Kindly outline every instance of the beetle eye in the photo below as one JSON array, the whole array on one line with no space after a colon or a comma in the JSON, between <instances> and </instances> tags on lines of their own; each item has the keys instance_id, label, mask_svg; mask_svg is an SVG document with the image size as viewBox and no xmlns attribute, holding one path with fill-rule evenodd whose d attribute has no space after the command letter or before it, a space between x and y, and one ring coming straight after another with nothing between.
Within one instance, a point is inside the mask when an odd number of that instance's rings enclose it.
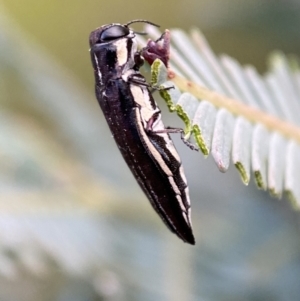
<instances>
[{"instance_id":1,"label":"beetle eye","mask_svg":"<svg viewBox=\"0 0 300 301\"><path fill-rule=\"evenodd\" d=\"M100 37L100 40L103 41L109 41L120 38L129 34L129 28L121 25L115 25L113 26L112 26L103 31Z\"/></svg>"}]
</instances>

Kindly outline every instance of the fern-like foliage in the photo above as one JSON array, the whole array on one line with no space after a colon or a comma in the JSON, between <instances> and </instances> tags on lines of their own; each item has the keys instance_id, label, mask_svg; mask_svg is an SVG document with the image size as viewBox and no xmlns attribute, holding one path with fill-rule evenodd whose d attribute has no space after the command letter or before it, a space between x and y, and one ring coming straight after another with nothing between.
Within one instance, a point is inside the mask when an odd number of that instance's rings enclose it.
<instances>
[{"instance_id":1,"label":"fern-like foliage","mask_svg":"<svg viewBox=\"0 0 300 301\"><path fill-rule=\"evenodd\" d=\"M234 59L226 55L216 56L211 49L202 33L197 29L191 30L190 35L179 29L172 29L171 34L171 54L170 67L168 71L161 61L157 60L152 64L152 84L167 87L173 86L175 88L160 91L170 110L176 111L186 125L185 131L187 137L192 136L205 156L211 153L220 171L226 172L231 162L235 165L240 174L243 183L248 184L252 173L258 188L268 190L272 195L280 197L285 191L297 209L300 204L300 190L297 181L300 177L300 128L298 128L300 121L300 73L296 58L288 58L278 51L270 56L270 70L263 76L259 75L253 66L242 66ZM160 36L160 32L152 27L147 25L146 30L153 40Z\"/></svg>"}]
</instances>

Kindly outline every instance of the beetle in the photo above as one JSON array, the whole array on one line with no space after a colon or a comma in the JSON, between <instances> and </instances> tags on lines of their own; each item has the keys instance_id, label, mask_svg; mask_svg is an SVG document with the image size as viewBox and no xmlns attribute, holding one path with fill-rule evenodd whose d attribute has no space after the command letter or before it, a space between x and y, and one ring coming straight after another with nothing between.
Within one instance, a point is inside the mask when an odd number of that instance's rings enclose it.
<instances>
[{"instance_id":1,"label":"beetle","mask_svg":"<svg viewBox=\"0 0 300 301\"><path fill-rule=\"evenodd\" d=\"M128 26L134 23L141 22L159 26L146 20L137 19L124 24L114 23L102 26L91 32L89 39L91 57L95 78L95 88L96 96L112 134L123 157L141 188L145 193L154 209L172 232L184 241L190 244L196 244L192 229L189 190L180 157L168 133L180 132L182 135L183 129L165 128L161 118L161 112L149 90L149 85L139 70L145 61L142 55L143 49L138 52L137 47L136 33Z\"/></svg>"}]
</instances>

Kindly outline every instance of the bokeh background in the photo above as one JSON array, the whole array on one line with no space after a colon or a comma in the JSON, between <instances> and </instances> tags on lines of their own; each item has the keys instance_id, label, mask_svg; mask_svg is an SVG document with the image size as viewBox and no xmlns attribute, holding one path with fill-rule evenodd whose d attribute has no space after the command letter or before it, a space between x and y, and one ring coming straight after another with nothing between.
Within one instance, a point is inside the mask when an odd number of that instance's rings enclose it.
<instances>
[{"instance_id":1,"label":"bokeh background","mask_svg":"<svg viewBox=\"0 0 300 301\"><path fill-rule=\"evenodd\" d=\"M274 48L300 55L300 2L296 0L210 0L120 1L89 0L39 1L0 0L0 301L52 300L59 301L188 300L220 300L271 301L300 300L300 265L299 214L294 212L286 199L279 201L256 189L252 181L248 188L243 186L233 166L225 175L218 171L212 159L191 151L176 137L173 137L183 161L190 186L193 224L197 243L195 247L183 243L167 230L148 203L122 159L108 129L94 95L94 79L88 51L88 36L91 30L107 23L118 22L122 23L137 18L144 18L159 24L164 28L180 27L187 30L196 25L203 31L215 53L226 53L236 58L243 64L252 64L261 72L267 71L267 56ZM158 98L167 125L183 126L177 117L167 112L165 104Z\"/></svg>"}]
</instances>

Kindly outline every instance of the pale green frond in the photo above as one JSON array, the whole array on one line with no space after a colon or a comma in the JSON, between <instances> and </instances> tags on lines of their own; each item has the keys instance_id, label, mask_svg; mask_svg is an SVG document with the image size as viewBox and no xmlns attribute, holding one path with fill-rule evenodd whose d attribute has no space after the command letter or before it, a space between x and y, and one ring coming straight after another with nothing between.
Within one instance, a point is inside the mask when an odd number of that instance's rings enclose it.
<instances>
[{"instance_id":1,"label":"pale green frond","mask_svg":"<svg viewBox=\"0 0 300 301\"><path fill-rule=\"evenodd\" d=\"M187 137L192 135L205 157L211 152L220 171L224 172L228 170L231 160L239 172L243 183L248 184L252 173L259 189L268 189L273 196L281 197L283 192L287 192L288 196L296 203L300 204L300 196L297 185L297 172L300 168L300 161L297 157L300 140L300 130L298 126L300 122L300 72L295 58L289 59L283 54L279 52L275 52L270 56L268 73L261 77L252 66L241 66L237 60L226 55L216 56L209 46L204 36L198 29L194 29L188 34L179 29L172 29L171 34L171 52L170 67L168 71L159 60L155 61L152 66L152 83L163 88L174 86L174 89L160 90L161 96L166 100L170 111L176 111L178 115L185 123L185 132ZM161 34L156 28L147 25L146 30L154 40Z\"/></svg>"}]
</instances>

